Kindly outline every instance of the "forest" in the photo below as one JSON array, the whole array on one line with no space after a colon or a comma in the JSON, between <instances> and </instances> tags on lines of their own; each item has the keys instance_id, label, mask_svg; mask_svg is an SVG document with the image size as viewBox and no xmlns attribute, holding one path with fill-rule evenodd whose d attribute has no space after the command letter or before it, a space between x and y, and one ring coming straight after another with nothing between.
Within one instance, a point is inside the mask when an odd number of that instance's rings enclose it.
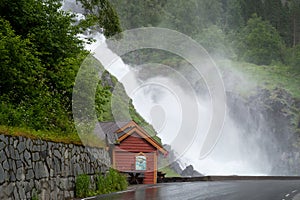
<instances>
[{"instance_id":1,"label":"forest","mask_svg":"<svg viewBox=\"0 0 300 200\"><path fill-rule=\"evenodd\" d=\"M37 131L42 135L65 135L69 137L75 133L72 111L72 90L74 85L76 74L82 62L89 52L84 49L84 42L78 38L78 34L82 33L88 28L103 29L104 36L109 37L124 30L140 27L157 26L176 30L189 36L197 41L215 58L225 58L237 62L252 63L259 66L276 66L280 73L290 74L289 81L299 83L300 63L300 0L190 0L121 0L80 0L86 11L86 18L75 24L75 16L71 13L61 10L61 2L57 0L1 0L0 5L0 89L0 132L9 132L10 127L16 127L31 131ZM113 119L110 109L111 92L114 85L108 84L104 81L98 85L96 97L98 121L109 121ZM132 104L130 104L131 117L141 124L148 126L135 110ZM115 84L116 79L108 74ZM258 69L252 73L261 73ZM141 61L130 61L134 63Z\"/></svg>"},{"instance_id":2,"label":"forest","mask_svg":"<svg viewBox=\"0 0 300 200\"><path fill-rule=\"evenodd\" d=\"M86 18L77 23L75 19L75 14L61 10L62 4L60 0L1 0L0 5L0 75L0 132L5 134L24 135L29 137L68 142L81 143L75 128L72 111L72 94L76 76L81 64L89 53L84 47L85 41L79 38L78 34L82 33L89 27L100 27L105 29L104 33L107 37L121 31L118 18L114 10L107 1L91 2L82 2L87 11ZM98 121L112 121L113 117L110 107L111 102L112 89L117 82L116 78L105 72L97 87L95 98ZM129 108L130 116L124 116L133 119L140 124L153 130L135 110L128 97L124 94L124 98L119 101ZM97 12L92 12L96 8L104 8ZM98 141L91 140L94 146Z\"/></svg>"},{"instance_id":3,"label":"forest","mask_svg":"<svg viewBox=\"0 0 300 200\"><path fill-rule=\"evenodd\" d=\"M180 0L164 0L160 1L156 0L138 1L122 1L112 0L112 4L114 5L119 16L122 28L126 30L139 27L155 26L169 28L183 33L193 38L205 47L214 56L240 60L261 65L269 65L273 62L294 66L296 69L299 64L300 24L300 0L256 0L252 1L242 0L214 0L210 1L202 0L192 0L188 1Z\"/></svg>"}]
</instances>

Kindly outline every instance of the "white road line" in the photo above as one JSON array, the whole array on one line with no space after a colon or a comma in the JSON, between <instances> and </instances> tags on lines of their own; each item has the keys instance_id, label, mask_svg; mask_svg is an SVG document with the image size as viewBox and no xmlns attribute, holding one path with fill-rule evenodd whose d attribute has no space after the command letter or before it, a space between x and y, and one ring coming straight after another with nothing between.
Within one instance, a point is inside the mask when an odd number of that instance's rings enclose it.
<instances>
[{"instance_id":1,"label":"white road line","mask_svg":"<svg viewBox=\"0 0 300 200\"><path fill-rule=\"evenodd\" d=\"M292 193L298 192L297 191L297 190L293 190Z\"/></svg>"},{"instance_id":2,"label":"white road line","mask_svg":"<svg viewBox=\"0 0 300 200\"><path fill-rule=\"evenodd\" d=\"M290 195L290 194L286 194L285 197L291 196Z\"/></svg>"},{"instance_id":3,"label":"white road line","mask_svg":"<svg viewBox=\"0 0 300 200\"><path fill-rule=\"evenodd\" d=\"M91 197L87 197L82 199L83 200L87 200L95 198L95 196Z\"/></svg>"}]
</instances>

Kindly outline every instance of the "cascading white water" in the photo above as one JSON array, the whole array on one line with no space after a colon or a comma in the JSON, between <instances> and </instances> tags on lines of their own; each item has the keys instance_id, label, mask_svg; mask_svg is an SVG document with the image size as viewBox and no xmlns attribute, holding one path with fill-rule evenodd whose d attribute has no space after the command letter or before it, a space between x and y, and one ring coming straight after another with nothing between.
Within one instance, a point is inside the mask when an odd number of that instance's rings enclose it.
<instances>
[{"instance_id":1,"label":"cascading white water","mask_svg":"<svg viewBox=\"0 0 300 200\"><path fill-rule=\"evenodd\" d=\"M123 84L128 95L132 98L134 106L144 119L153 125L158 132L158 136L162 138L162 142L166 144L170 144L175 151L180 151L179 160L186 165L192 164L196 170L207 175L230 175L234 174L239 175L266 175L270 173L271 167L266 155L261 149L258 142L261 139L249 134L243 134L244 130L238 127L234 121L227 115L221 137L210 155L203 159L199 160L200 151L203 144L203 140L207 131L212 115L210 102L200 94L196 94L196 103L198 106L197 112L198 124L198 128L188 146L182 149L178 142L173 142L176 138L182 122L182 114L183 110L191 111L195 109L192 94L185 89L181 87L181 83L165 75L149 78L142 82L138 77L140 71L123 63L121 58L107 69L110 73L117 77L119 81ZM94 50L97 46L105 41L104 36L98 32L92 32L87 35L80 35L81 38L92 37L97 41L94 43L85 47L89 50ZM78 6L71 0L65 0L63 8L78 11L83 9L76 9ZM185 125L180 134L184 134L190 132L189 127ZM176 95L171 92L176 90ZM181 98L178 101L177 95ZM162 87L166 85L170 87Z\"/></svg>"},{"instance_id":2,"label":"cascading white water","mask_svg":"<svg viewBox=\"0 0 300 200\"><path fill-rule=\"evenodd\" d=\"M261 149L258 142L259 138L255 138L255 135L244 135L243 130L239 130L234 121L227 115L221 137L210 155L199 161L199 156L202 145L210 120L212 114L209 102L207 102L200 96L197 98L199 106L199 128L189 146L182 151L179 144L173 142L177 135L181 125L182 109L188 109L183 107L182 103L188 105L191 103L190 99L192 98L189 93L184 91L174 80L167 77L157 77L149 79L144 83L145 87L140 87L138 77L135 73L139 72L119 61L117 67L113 67L107 70L114 75L118 77L123 84L125 88L137 88L134 92L127 90L128 94L132 99L136 109L148 122L152 124L158 133L158 136L162 138L162 142L166 144L170 144L174 151L182 153L179 157L180 162L185 164L186 166L192 164L196 170L207 175L230 175L234 174L239 175L266 175L270 173L271 167L266 154ZM174 85L176 93L180 95L180 101L177 100L173 93L157 84L152 83L163 83L163 85ZM127 73L131 73L130 78L130 83L120 77L117 68L122 68L126 69ZM187 127L181 132L186 132L190 131Z\"/></svg>"}]
</instances>

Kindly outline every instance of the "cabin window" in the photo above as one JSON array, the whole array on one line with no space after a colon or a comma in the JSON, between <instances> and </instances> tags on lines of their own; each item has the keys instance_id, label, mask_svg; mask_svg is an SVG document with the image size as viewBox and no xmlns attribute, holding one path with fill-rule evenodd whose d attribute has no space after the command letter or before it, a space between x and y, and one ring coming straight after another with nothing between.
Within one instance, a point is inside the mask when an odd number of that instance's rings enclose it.
<instances>
[{"instance_id":1,"label":"cabin window","mask_svg":"<svg viewBox=\"0 0 300 200\"><path fill-rule=\"evenodd\" d=\"M142 154L140 154L136 156L136 160L135 169L138 170L146 170L146 156Z\"/></svg>"}]
</instances>

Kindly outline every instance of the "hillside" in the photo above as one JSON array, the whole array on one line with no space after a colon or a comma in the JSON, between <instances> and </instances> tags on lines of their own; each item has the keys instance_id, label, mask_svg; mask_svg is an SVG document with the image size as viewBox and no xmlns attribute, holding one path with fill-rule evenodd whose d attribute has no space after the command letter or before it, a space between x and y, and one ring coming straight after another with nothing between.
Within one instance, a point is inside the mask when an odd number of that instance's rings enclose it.
<instances>
[{"instance_id":1,"label":"hillside","mask_svg":"<svg viewBox=\"0 0 300 200\"><path fill-rule=\"evenodd\" d=\"M256 144L260 149L261 154L266 155L266 161L258 161L257 166L261 163L269 163L271 167L270 174L277 175L299 175L299 164L300 158L298 154L300 147L299 135L300 133L300 98L299 94L300 78L299 72L290 67L277 65L263 66L242 62L220 61L218 64L222 72L226 89L228 112L229 116L235 121L239 129L242 130L241 135L247 142L254 140Z\"/></svg>"},{"instance_id":2,"label":"hillside","mask_svg":"<svg viewBox=\"0 0 300 200\"><path fill-rule=\"evenodd\" d=\"M0 56L1 72L0 85L1 90L0 99L0 133L25 136L55 141L82 143L75 129L72 111L72 94L77 72L89 52L84 49L84 42L77 36L92 26L100 26L105 28L105 35L114 34L121 31L113 9L108 9L102 15L107 15L111 21L99 22L96 14L92 13L84 19L76 21L74 14L60 10L62 3L58 0L44 2L31 0L29 1L5 1L0 6ZM105 71L99 81L95 97L96 113L99 121L110 121L114 120L111 110L111 97L114 86L118 83L117 79ZM155 130L137 113L123 88L123 99L119 99L120 103L124 105L124 109L129 110L130 116L123 117L134 120L140 125L146 129L155 137ZM93 135L86 138L92 146L104 144ZM100 62L97 67L101 68ZM111 22L115 26L110 26Z\"/></svg>"},{"instance_id":3,"label":"hillside","mask_svg":"<svg viewBox=\"0 0 300 200\"><path fill-rule=\"evenodd\" d=\"M222 73L226 89L229 113L246 136L255 136L256 141L263 137L259 142L266 154L270 156L270 161L273 165L273 173L290 174L299 174L300 150L299 134L300 130L300 0L275 1L271 0L248 1L240 0L179 0L115 1L89 1L79 0L84 4L85 18L80 19L72 13L61 10L61 0L37 1L39 0L15 1L4 0L0 5L0 133L71 143L82 144L82 139L77 135L72 110L72 98L76 75L82 63L89 53L84 47L86 42L92 42L93 38L87 41L81 40L78 36L93 29L102 32L107 37L117 34L123 30L140 27L155 26L167 28L186 34L201 44L217 62ZM188 63L168 52L154 51L147 49L142 51L129 53L123 61L137 68L144 63L162 63L179 72L187 78L193 76L188 69ZM103 69L100 64L96 62L97 68L103 70L96 89L95 104L97 120L104 122L114 120L111 108L113 91L119 81ZM123 87L117 100L121 108L119 114L123 120L133 119L150 133L156 140L160 142L154 130L136 111ZM92 146L103 146L103 141L89 133L95 127L90 127L84 142ZM146 71L145 76L154 77L165 73L157 70L156 74ZM204 83L191 83L198 88L197 92L201 91Z\"/></svg>"}]
</instances>

